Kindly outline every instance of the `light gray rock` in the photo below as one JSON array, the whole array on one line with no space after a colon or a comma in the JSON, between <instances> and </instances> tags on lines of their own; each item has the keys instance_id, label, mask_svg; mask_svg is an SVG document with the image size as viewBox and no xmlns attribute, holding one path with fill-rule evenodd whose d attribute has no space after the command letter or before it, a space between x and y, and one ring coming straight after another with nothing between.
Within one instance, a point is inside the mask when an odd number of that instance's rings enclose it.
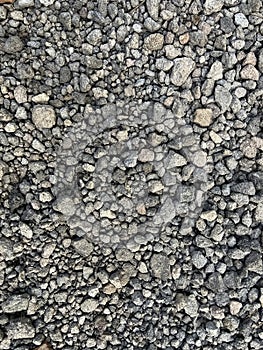
<instances>
[{"instance_id":1,"label":"light gray rock","mask_svg":"<svg viewBox=\"0 0 263 350\"><path fill-rule=\"evenodd\" d=\"M195 296L193 295L188 295L185 300L186 304L185 303L184 309L186 313L187 314L191 317L196 317L198 314L199 305L197 301Z\"/></svg>"},{"instance_id":2,"label":"light gray rock","mask_svg":"<svg viewBox=\"0 0 263 350\"><path fill-rule=\"evenodd\" d=\"M240 75L242 79L247 80L253 80L258 81L259 79L259 74L258 70L253 66L254 65L248 64L241 70Z\"/></svg>"},{"instance_id":3,"label":"light gray rock","mask_svg":"<svg viewBox=\"0 0 263 350\"><path fill-rule=\"evenodd\" d=\"M81 255L85 257L89 257L92 253L94 248L92 243L83 238L83 239L78 240L73 242L73 246L77 252Z\"/></svg>"},{"instance_id":4,"label":"light gray rock","mask_svg":"<svg viewBox=\"0 0 263 350\"><path fill-rule=\"evenodd\" d=\"M8 313L14 313L22 311L27 310L30 298L29 295L25 294L20 294L22 295L13 295L9 297L6 301L2 303L2 306L3 312Z\"/></svg>"},{"instance_id":5,"label":"light gray rock","mask_svg":"<svg viewBox=\"0 0 263 350\"><path fill-rule=\"evenodd\" d=\"M195 63L191 58L185 57L181 57L183 58L176 58L174 61L174 66L171 75L171 82L176 86L182 86L185 82L194 69L195 67Z\"/></svg>"},{"instance_id":6,"label":"light gray rock","mask_svg":"<svg viewBox=\"0 0 263 350\"><path fill-rule=\"evenodd\" d=\"M159 12L160 0L146 0L146 4L149 15L156 21L158 20Z\"/></svg>"},{"instance_id":7,"label":"light gray rock","mask_svg":"<svg viewBox=\"0 0 263 350\"><path fill-rule=\"evenodd\" d=\"M34 124L35 124L37 128L42 129L46 128L49 129L53 127L56 123L56 117L54 109L51 106L47 105L38 105L33 108L32 115L32 120Z\"/></svg>"},{"instance_id":8,"label":"light gray rock","mask_svg":"<svg viewBox=\"0 0 263 350\"><path fill-rule=\"evenodd\" d=\"M97 300L92 298L89 298L82 302L82 304L80 306L82 312L87 313L91 313L97 309L98 305L99 305Z\"/></svg>"},{"instance_id":9,"label":"light gray rock","mask_svg":"<svg viewBox=\"0 0 263 350\"><path fill-rule=\"evenodd\" d=\"M97 29L92 30L88 35L87 38L88 43L89 43L94 46L98 45L101 41L102 37L102 33L101 30Z\"/></svg>"},{"instance_id":10,"label":"light gray rock","mask_svg":"<svg viewBox=\"0 0 263 350\"><path fill-rule=\"evenodd\" d=\"M212 79L215 80L215 81L223 78L223 66L221 62L219 61L215 61L212 65L207 75L207 77Z\"/></svg>"},{"instance_id":11,"label":"light gray rock","mask_svg":"<svg viewBox=\"0 0 263 350\"><path fill-rule=\"evenodd\" d=\"M205 14L209 15L216 12L219 12L222 8L224 4L224 0L206 0L204 5L205 13Z\"/></svg>"},{"instance_id":12,"label":"light gray rock","mask_svg":"<svg viewBox=\"0 0 263 350\"><path fill-rule=\"evenodd\" d=\"M249 23L246 17L243 13L240 12L240 13L235 14L234 18L236 25L241 27L243 28L247 28L249 24Z\"/></svg>"},{"instance_id":13,"label":"light gray rock","mask_svg":"<svg viewBox=\"0 0 263 350\"><path fill-rule=\"evenodd\" d=\"M164 37L162 34L158 33L154 33L146 37L144 41L144 47L146 50L153 51L157 51L162 49L163 47L164 41Z\"/></svg>"},{"instance_id":14,"label":"light gray rock","mask_svg":"<svg viewBox=\"0 0 263 350\"><path fill-rule=\"evenodd\" d=\"M221 108L221 112L223 113L228 110L232 101L232 96L228 89L220 85L217 85L215 89L215 100L219 105Z\"/></svg>"},{"instance_id":15,"label":"light gray rock","mask_svg":"<svg viewBox=\"0 0 263 350\"><path fill-rule=\"evenodd\" d=\"M195 251L194 253L193 251L192 257L192 261L194 265L197 269L202 269L206 264L208 260L207 259L200 251Z\"/></svg>"},{"instance_id":16,"label":"light gray rock","mask_svg":"<svg viewBox=\"0 0 263 350\"><path fill-rule=\"evenodd\" d=\"M34 0L17 0L16 2L16 6L20 9L28 8L29 7L33 7L34 5Z\"/></svg>"},{"instance_id":17,"label":"light gray rock","mask_svg":"<svg viewBox=\"0 0 263 350\"><path fill-rule=\"evenodd\" d=\"M212 110L207 108L205 109L197 109L195 113L194 120L193 119L194 123L195 123L202 127L208 127L212 122Z\"/></svg>"},{"instance_id":18,"label":"light gray rock","mask_svg":"<svg viewBox=\"0 0 263 350\"><path fill-rule=\"evenodd\" d=\"M158 70L167 71L171 69L173 65L173 62L172 61L167 59L163 57L162 58L158 58L156 61L156 67Z\"/></svg>"},{"instance_id":19,"label":"light gray rock","mask_svg":"<svg viewBox=\"0 0 263 350\"><path fill-rule=\"evenodd\" d=\"M15 99L19 104L27 102L27 91L25 87L21 85L17 86L14 90L14 95Z\"/></svg>"},{"instance_id":20,"label":"light gray rock","mask_svg":"<svg viewBox=\"0 0 263 350\"><path fill-rule=\"evenodd\" d=\"M11 321L7 327L7 336L12 339L16 340L21 339L26 339L33 338L35 335L35 329L32 324L31 320L27 318L26 318L22 320L16 319Z\"/></svg>"},{"instance_id":21,"label":"light gray rock","mask_svg":"<svg viewBox=\"0 0 263 350\"><path fill-rule=\"evenodd\" d=\"M24 44L20 38L19 36L11 36L9 37L8 37L4 44L3 50L7 53L10 54L14 54L19 52L23 50L24 46Z\"/></svg>"},{"instance_id":22,"label":"light gray rock","mask_svg":"<svg viewBox=\"0 0 263 350\"><path fill-rule=\"evenodd\" d=\"M2 108L0 108L0 121L3 122L7 122L11 121L13 117L11 113L6 109Z\"/></svg>"},{"instance_id":23,"label":"light gray rock","mask_svg":"<svg viewBox=\"0 0 263 350\"><path fill-rule=\"evenodd\" d=\"M7 9L2 6L0 8L0 21L5 20L7 16Z\"/></svg>"}]
</instances>

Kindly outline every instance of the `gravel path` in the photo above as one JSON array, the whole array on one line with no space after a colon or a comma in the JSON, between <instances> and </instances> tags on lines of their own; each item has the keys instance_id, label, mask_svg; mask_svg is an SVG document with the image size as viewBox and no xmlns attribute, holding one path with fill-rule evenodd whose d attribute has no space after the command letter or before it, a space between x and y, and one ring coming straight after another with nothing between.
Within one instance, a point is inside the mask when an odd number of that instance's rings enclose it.
<instances>
[{"instance_id":1,"label":"gravel path","mask_svg":"<svg viewBox=\"0 0 263 350\"><path fill-rule=\"evenodd\" d=\"M156 350L234 350L263 349L263 238L262 234L263 210L263 0L75 0L18 0L11 4L0 4L0 292L0 350L78 350L85 349Z\"/></svg>"}]
</instances>

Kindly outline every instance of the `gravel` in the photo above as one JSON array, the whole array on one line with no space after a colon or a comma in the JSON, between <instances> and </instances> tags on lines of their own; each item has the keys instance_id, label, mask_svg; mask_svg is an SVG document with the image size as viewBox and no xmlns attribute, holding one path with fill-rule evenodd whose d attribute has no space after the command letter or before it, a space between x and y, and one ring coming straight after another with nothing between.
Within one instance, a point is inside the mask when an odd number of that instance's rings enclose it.
<instances>
[{"instance_id":1,"label":"gravel","mask_svg":"<svg viewBox=\"0 0 263 350\"><path fill-rule=\"evenodd\" d=\"M263 42L262 0L200 0L186 1L135 0L127 1L103 0L93 1L17 0L12 4L0 4L0 175L0 349L6 350L155 349L208 350L212 349L241 350L262 349L263 263L262 259L263 187L262 175Z\"/></svg>"}]
</instances>

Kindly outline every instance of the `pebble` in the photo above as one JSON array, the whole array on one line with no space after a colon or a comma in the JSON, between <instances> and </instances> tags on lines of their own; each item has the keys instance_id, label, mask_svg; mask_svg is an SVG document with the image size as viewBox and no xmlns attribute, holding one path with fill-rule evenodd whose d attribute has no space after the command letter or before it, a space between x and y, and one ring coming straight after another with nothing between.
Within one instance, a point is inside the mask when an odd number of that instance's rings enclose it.
<instances>
[{"instance_id":1,"label":"pebble","mask_svg":"<svg viewBox=\"0 0 263 350\"><path fill-rule=\"evenodd\" d=\"M25 294L21 294L19 295L15 295L11 296L1 305L4 313L14 313L23 311L27 310L29 303L30 298L29 295Z\"/></svg>"},{"instance_id":2,"label":"pebble","mask_svg":"<svg viewBox=\"0 0 263 350\"><path fill-rule=\"evenodd\" d=\"M25 87L21 85L17 86L14 90L14 95L15 99L19 104L27 102L27 92Z\"/></svg>"},{"instance_id":3,"label":"pebble","mask_svg":"<svg viewBox=\"0 0 263 350\"><path fill-rule=\"evenodd\" d=\"M14 54L19 52L23 50L24 47L24 43L22 41L19 36L9 36L6 40L3 47L4 51L8 54Z\"/></svg>"},{"instance_id":4,"label":"pebble","mask_svg":"<svg viewBox=\"0 0 263 350\"><path fill-rule=\"evenodd\" d=\"M158 33L154 33L146 37L144 41L144 48L149 51L158 51L162 49L164 44L164 37L162 34Z\"/></svg>"},{"instance_id":5,"label":"pebble","mask_svg":"<svg viewBox=\"0 0 263 350\"><path fill-rule=\"evenodd\" d=\"M222 62L218 61L215 61L212 65L209 72L208 71L207 77L213 79L214 81L219 80L223 78L223 67Z\"/></svg>"},{"instance_id":6,"label":"pebble","mask_svg":"<svg viewBox=\"0 0 263 350\"><path fill-rule=\"evenodd\" d=\"M228 89L220 85L217 85L215 89L215 100L219 105L221 108L221 112L223 113L228 110L229 107L232 101L232 96Z\"/></svg>"},{"instance_id":7,"label":"pebble","mask_svg":"<svg viewBox=\"0 0 263 350\"><path fill-rule=\"evenodd\" d=\"M24 318L23 320L15 319L17 320L12 320L7 327L7 334L8 338L10 338L14 340L34 338L35 334L35 329L32 323L29 318Z\"/></svg>"},{"instance_id":8,"label":"pebble","mask_svg":"<svg viewBox=\"0 0 263 350\"><path fill-rule=\"evenodd\" d=\"M246 17L243 13L237 13L236 15L235 13L234 19L237 26L239 26L243 28L247 28L249 24L249 23Z\"/></svg>"},{"instance_id":9,"label":"pebble","mask_svg":"<svg viewBox=\"0 0 263 350\"><path fill-rule=\"evenodd\" d=\"M184 58L177 58L174 60L174 64L173 69L171 75L171 82L176 86L181 86L185 83L187 79L194 69L195 67L195 63L192 59L187 57L182 57Z\"/></svg>"},{"instance_id":10,"label":"pebble","mask_svg":"<svg viewBox=\"0 0 263 350\"><path fill-rule=\"evenodd\" d=\"M242 307L242 304L240 302L236 301L231 301L230 304L230 313L233 315L238 315L238 314Z\"/></svg>"},{"instance_id":11,"label":"pebble","mask_svg":"<svg viewBox=\"0 0 263 350\"><path fill-rule=\"evenodd\" d=\"M210 109L197 109L195 112L194 121L193 119L194 123L195 123L202 127L207 127L211 125L212 121L212 110Z\"/></svg>"},{"instance_id":12,"label":"pebble","mask_svg":"<svg viewBox=\"0 0 263 350\"><path fill-rule=\"evenodd\" d=\"M216 217L217 219L217 214L215 210L211 210L209 211L204 212L201 214L201 218L207 221L211 222L215 221Z\"/></svg>"},{"instance_id":13,"label":"pebble","mask_svg":"<svg viewBox=\"0 0 263 350\"><path fill-rule=\"evenodd\" d=\"M161 253L155 253L157 254L153 254L150 261L151 270L154 276L155 277L162 280L167 280L170 276L170 270L169 261L168 257L164 255Z\"/></svg>"},{"instance_id":14,"label":"pebble","mask_svg":"<svg viewBox=\"0 0 263 350\"><path fill-rule=\"evenodd\" d=\"M258 71L253 65L249 64L242 69L240 75L242 79L247 80L253 80L258 81L259 79L259 73Z\"/></svg>"},{"instance_id":15,"label":"pebble","mask_svg":"<svg viewBox=\"0 0 263 350\"><path fill-rule=\"evenodd\" d=\"M33 7L34 5L34 0L17 0L16 4L19 9L25 9L23 8Z\"/></svg>"},{"instance_id":16,"label":"pebble","mask_svg":"<svg viewBox=\"0 0 263 350\"><path fill-rule=\"evenodd\" d=\"M200 251L195 251L194 253L193 251L192 257L192 261L194 265L197 269L201 269L206 265L208 260L207 259Z\"/></svg>"},{"instance_id":17,"label":"pebble","mask_svg":"<svg viewBox=\"0 0 263 350\"><path fill-rule=\"evenodd\" d=\"M91 313L95 311L97 309L98 305L99 305L97 300L96 299L92 299L91 298L84 300L80 306L82 312L83 311L85 313Z\"/></svg>"},{"instance_id":18,"label":"pebble","mask_svg":"<svg viewBox=\"0 0 263 350\"><path fill-rule=\"evenodd\" d=\"M222 0L206 0L204 4L205 13L208 15L213 14L211 13L219 12L222 8L224 4L224 1Z\"/></svg>"},{"instance_id":19,"label":"pebble","mask_svg":"<svg viewBox=\"0 0 263 350\"><path fill-rule=\"evenodd\" d=\"M20 231L22 235L23 236L28 239L31 239L33 236L33 232L31 228L25 223L23 223L21 222L19 226L20 230Z\"/></svg>"},{"instance_id":20,"label":"pebble","mask_svg":"<svg viewBox=\"0 0 263 350\"><path fill-rule=\"evenodd\" d=\"M36 127L40 129L45 129L45 128L49 129L56 125L56 117L54 109L51 106L47 105L38 105L33 107L32 114L32 120Z\"/></svg>"}]
</instances>

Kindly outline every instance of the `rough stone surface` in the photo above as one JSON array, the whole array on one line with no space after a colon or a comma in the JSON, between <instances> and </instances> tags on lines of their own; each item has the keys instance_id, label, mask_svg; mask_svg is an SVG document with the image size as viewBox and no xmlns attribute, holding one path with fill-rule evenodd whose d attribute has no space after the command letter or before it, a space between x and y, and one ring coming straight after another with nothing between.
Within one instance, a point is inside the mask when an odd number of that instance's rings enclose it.
<instances>
[{"instance_id":1,"label":"rough stone surface","mask_svg":"<svg viewBox=\"0 0 263 350\"><path fill-rule=\"evenodd\" d=\"M210 109L197 109L195 113L194 119L194 123L195 123L203 127L205 127L209 126L212 122L212 110Z\"/></svg>"},{"instance_id":2,"label":"rough stone surface","mask_svg":"<svg viewBox=\"0 0 263 350\"><path fill-rule=\"evenodd\" d=\"M182 86L185 82L195 67L195 63L194 62L191 58L185 57L183 58L178 58L174 60L174 66L171 75L171 82L176 86Z\"/></svg>"},{"instance_id":3,"label":"rough stone surface","mask_svg":"<svg viewBox=\"0 0 263 350\"><path fill-rule=\"evenodd\" d=\"M249 64L242 69L240 74L242 79L247 80L253 80L257 81L259 78L259 73L258 71L253 65Z\"/></svg>"},{"instance_id":4,"label":"rough stone surface","mask_svg":"<svg viewBox=\"0 0 263 350\"><path fill-rule=\"evenodd\" d=\"M56 121L56 117L54 109L50 106L46 105L38 105L33 108L32 115L32 120L34 124L35 124L37 128L42 129L46 128L49 129L53 127L55 125Z\"/></svg>"},{"instance_id":5,"label":"rough stone surface","mask_svg":"<svg viewBox=\"0 0 263 350\"><path fill-rule=\"evenodd\" d=\"M145 38L144 42L144 46L146 50L153 51L157 51L162 49L164 44L164 37L163 35L159 33L154 33L156 34L152 34Z\"/></svg>"}]
</instances>

